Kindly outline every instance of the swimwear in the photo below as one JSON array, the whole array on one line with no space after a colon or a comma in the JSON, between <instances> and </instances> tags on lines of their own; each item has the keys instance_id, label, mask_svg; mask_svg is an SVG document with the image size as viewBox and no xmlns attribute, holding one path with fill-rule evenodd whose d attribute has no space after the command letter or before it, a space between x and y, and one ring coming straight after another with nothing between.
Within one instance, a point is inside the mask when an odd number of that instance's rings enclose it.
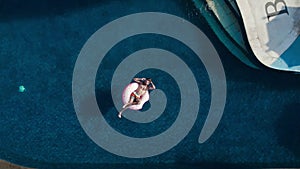
<instances>
[{"instance_id":1,"label":"swimwear","mask_svg":"<svg viewBox=\"0 0 300 169\"><path fill-rule=\"evenodd\" d=\"M134 102L139 102L138 98L139 99L141 99L141 96L136 93L138 92L135 91L131 93L130 97L134 97L133 103Z\"/></svg>"},{"instance_id":2,"label":"swimwear","mask_svg":"<svg viewBox=\"0 0 300 169\"><path fill-rule=\"evenodd\" d=\"M135 91L131 93L131 97L134 97L140 99L142 97L135 92L137 91Z\"/></svg>"}]
</instances>

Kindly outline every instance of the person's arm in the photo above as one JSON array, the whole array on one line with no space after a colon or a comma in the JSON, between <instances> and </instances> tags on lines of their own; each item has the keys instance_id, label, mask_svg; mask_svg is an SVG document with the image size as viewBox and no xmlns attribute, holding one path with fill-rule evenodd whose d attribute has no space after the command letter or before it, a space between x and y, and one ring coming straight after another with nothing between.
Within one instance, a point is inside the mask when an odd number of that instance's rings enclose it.
<instances>
[{"instance_id":1,"label":"person's arm","mask_svg":"<svg viewBox=\"0 0 300 169\"><path fill-rule=\"evenodd\" d=\"M135 78L132 80L138 83L142 83L141 82L147 79L145 78Z\"/></svg>"},{"instance_id":2,"label":"person's arm","mask_svg":"<svg viewBox=\"0 0 300 169\"><path fill-rule=\"evenodd\" d=\"M156 89L156 88L153 82L152 83L152 79L151 82L148 88L149 90L153 90Z\"/></svg>"}]
</instances>

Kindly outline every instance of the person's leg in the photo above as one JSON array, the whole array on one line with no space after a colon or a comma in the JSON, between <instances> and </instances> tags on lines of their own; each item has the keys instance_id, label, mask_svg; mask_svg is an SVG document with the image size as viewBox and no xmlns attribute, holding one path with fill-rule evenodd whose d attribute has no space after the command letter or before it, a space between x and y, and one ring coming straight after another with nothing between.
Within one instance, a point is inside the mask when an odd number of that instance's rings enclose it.
<instances>
[{"instance_id":1,"label":"person's leg","mask_svg":"<svg viewBox=\"0 0 300 169\"><path fill-rule=\"evenodd\" d=\"M128 106L124 108L119 112L118 117L121 118L122 117L122 113L127 109L128 109Z\"/></svg>"},{"instance_id":2,"label":"person's leg","mask_svg":"<svg viewBox=\"0 0 300 169\"><path fill-rule=\"evenodd\" d=\"M135 100L135 96L132 94L131 93L130 100L129 99L128 103L124 104L122 108L125 108L131 105L132 105L132 104Z\"/></svg>"},{"instance_id":3,"label":"person's leg","mask_svg":"<svg viewBox=\"0 0 300 169\"><path fill-rule=\"evenodd\" d=\"M131 106L133 105L137 105L140 104L140 100L142 99L138 98L137 98L133 95L132 95L128 103L127 103L122 107L123 109L119 112L118 117L121 118L122 117L122 113Z\"/></svg>"},{"instance_id":4,"label":"person's leg","mask_svg":"<svg viewBox=\"0 0 300 169\"><path fill-rule=\"evenodd\" d=\"M128 103L124 104L122 108L124 108L119 112L118 117L121 118L122 117L122 113L132 105L136 104L136 98L134 94L132 93L130 96L130 101L129 99Z\"/></svg>"}]
</instances>

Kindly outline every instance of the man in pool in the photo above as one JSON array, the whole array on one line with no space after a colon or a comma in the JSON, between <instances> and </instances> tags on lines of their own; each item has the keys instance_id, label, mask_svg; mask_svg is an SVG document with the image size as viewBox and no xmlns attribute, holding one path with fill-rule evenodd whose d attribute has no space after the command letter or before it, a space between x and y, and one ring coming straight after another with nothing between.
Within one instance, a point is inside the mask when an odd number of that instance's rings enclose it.
<instances>
[{"instance_id":1,"label":"man in pool","mask_svg":"<svg viewBox=\"0 0 300 169\"><path fill-rule=\"evenodd\" d=\"M148 92L148 90L152 90L156 89L155 85L154 84L150 78L135 78L132 80L139 84L138 85L137 89L131 93L130 98L128 103L127 103L122 107L123 109L119 112L118 117L120 118L122 117L122 113L131 106L140 104L140 102L144 94Z\"/></svg>"}]
</instances>

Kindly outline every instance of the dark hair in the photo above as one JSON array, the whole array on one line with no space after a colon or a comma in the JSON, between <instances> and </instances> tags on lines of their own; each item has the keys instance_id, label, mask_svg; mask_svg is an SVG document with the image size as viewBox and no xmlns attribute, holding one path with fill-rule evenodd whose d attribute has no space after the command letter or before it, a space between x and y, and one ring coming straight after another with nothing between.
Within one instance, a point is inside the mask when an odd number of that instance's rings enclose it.
<instances>
[{"instance_id":1,"label":"dark hair","mask_svg":"<svg viewBox=\"0 0 300 169\"><path fill-rule=\"evenodd\" d=\"M151 82L151 78L145 78L147 79L142 82L143 85L147 85L147 81Z\"/></svg>"}]
</instances>

